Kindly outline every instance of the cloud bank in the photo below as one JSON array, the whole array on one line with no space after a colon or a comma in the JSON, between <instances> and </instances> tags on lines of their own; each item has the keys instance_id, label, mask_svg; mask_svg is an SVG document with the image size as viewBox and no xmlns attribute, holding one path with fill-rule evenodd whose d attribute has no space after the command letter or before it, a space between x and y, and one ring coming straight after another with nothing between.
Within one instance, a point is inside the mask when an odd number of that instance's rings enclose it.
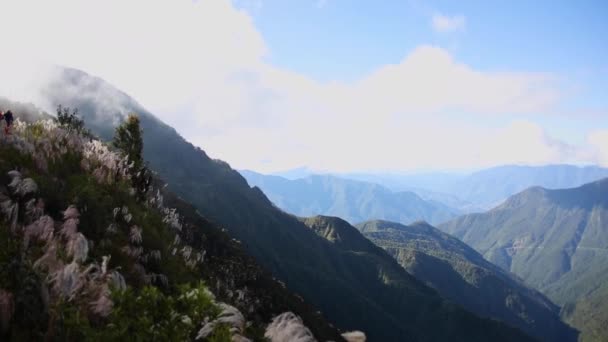
<instances>
[{"instance_id":1,"label":"cloud bank","mask_svg":"<svg viewBox=\"0 0 608 342\"><path fill-rule=\"evenodd\" d=\"M136 0L127 2L115 0L96 1L60 0L55 1L7 0L0 3L4 26L18 29L0 30L0 40L12 53L1 53L0 71L5 81L0 82L1 94L26 100L36 80L44 76L30 65L58 64L78 68L103 78L128 93L195 144L236 167L267 171L281 170L303 165L318 169L337 171L483 167L507 163L608 162L608 157L598 149L605 146L604 135L590 136L585 146L571 146L547 135L542 127L529 118L531 114L549 112L555 108L562 94L554 75L526 72L491 72L479 70L458 61L444 48L428 45L409 51L398 64L382 66L353 82L319 82L305 75L275 67L265 61L271 52L246 11L237 9L228 0L185 1ZM450 19L438 24L445 29L457 29L465 23Z\"/></svg>"}]
</instances>

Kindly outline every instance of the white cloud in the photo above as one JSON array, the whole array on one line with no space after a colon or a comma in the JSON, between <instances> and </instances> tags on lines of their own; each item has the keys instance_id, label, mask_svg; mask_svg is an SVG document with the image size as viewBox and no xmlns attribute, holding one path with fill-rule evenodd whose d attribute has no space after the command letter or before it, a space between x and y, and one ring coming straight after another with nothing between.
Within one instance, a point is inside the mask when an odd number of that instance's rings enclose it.
<instances>
[{"instance_id":1,"label":"white cloud","mask_svg":"<svg viewBox=\"0 0 608 342\"><path fill-rule=\"evenodd\" d=\"M27 58L79 68L105 79L125 91L212 155L226 160L236 167L270 171L306 165L314 168L341 171L361 169L398 169L490 166L505 163L539 163L579 160L578 147L565 145L547 136L540 127L529 121L515 122L505 127L483 124L488 120L551 110L561 95L552 76L540 73L484 72L458 62L443 48L424 45L412 51L398 64L384 66L352 83L320 83L304 75L275 67L264 62L269 50L247 12L236 10L228 0L185 1L115 0L98 1L60 0L54 1L8 0L0 2L3 26L19 29L0 30L0 42L11 49L0 54L0 66L13 71L9 78L1 69L0 94L26 98L35 76L23 61Z\"/></svg>"},{"instance_id":2,"label":"white cloud","mask_svg":"<svg viewBox=\"0 0 608 342\"><path fill-rule=\"evenodd\" d=\"M465 29L466 25L466 18L462 15L449 16L437 13L432 16L431 20L431 24L433 28L436 32L448 32L461 31Z\"/></svg>"},{"instance_id":3,"label":"white cloud","mask_svg":"<svg viewBox=\"0 0 608 342\"><path fill-rule=\"evenodd\" d=\"M605 167L608 167L608 129L595 131L590 133L588 137L588 142L592 149L595 159L596 163Z\"/></svg>"},{"instance_id":4,"label":"white cloud","mask_svg":"<svg viewBox=\"0 0 608 342\"><path fill-rule=\"evenodd\" d=\"M260 34L255 30L251 18L243 11L236 10L229 1L143 0L122 1L118 0L96 1L62 0L55 1L8 0L0 2L0 11L3 15L2 25L11 30L0 30L0 40L4 46L1 58L13 55L17 60L27 56L45 62L71 66L98 75L119 86L148 106L158 110L170 109L196 98L214 82L224 84L226 76L232 73L257 68L267 49Z\"/></svg>"}]
</instances>

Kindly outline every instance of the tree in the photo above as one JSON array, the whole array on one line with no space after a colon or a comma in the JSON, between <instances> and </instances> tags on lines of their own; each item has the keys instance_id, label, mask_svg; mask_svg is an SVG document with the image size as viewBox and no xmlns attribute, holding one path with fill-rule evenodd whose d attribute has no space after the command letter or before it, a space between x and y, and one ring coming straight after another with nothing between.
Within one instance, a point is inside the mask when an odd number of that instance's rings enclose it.
<instances>
[{"instance_id":1,"label":"tree","mask_svg":"<svg viewBox=\"0 0 608 342\"><path fill-rule=\"evenodd\" d=\"M84 128L84 120L78 116L78 109L74 108L74 109L60 105L57 108L57 122L68 131L73 132L87 136L91 135L89 131Z\"/></svg>"},{"instance_id":2,"label":"tree","mask_svg":"<svg viewBox=\"0 0 608 342\"><path fill-rule=\"evenodd\" d=\"M139 199L144 199L151 183L151 175L143 160L143 145L142 130L140 127L140 122L138 116L134 114L130 114L125 122L116 128L116 130L113 142L114 146L122 151L126 156L129 162L129 174L131 178L133 186Z\"/></svg>"}]
</instances>

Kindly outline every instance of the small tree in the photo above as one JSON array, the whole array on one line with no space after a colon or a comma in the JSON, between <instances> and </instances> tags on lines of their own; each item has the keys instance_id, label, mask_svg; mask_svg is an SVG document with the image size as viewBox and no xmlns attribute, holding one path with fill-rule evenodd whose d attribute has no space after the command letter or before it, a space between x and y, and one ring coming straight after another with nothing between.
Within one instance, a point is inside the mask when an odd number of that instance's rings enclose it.
<instances>
[{"instance_id":1,"label":"small tree","mask_svg":"<svg viewBox=\"0 0 608 342\"><path fill-rule=\"evenodd\" d=\"M133 186L136 191L138 198L143 200L148 190L151 183L151 175L143 160L143 141L139 118L134 114L130 114L125 122L116 128L116 130L113 142L114 146L122 151L126 156L129 162L129 172Z\"/></svg>"},{"instance_id":2,"label":"small tree","mask_svg":"<svg viewBox=\"0 0 608 342\"><path fill-rule=\"evenodd\" d=\"M60 105L57 108L57 122L63 127L69 131L73 132L87 136L90 136L90 132L84 128L84 120L78 116L78 109L74 108L74 109Z\"/></svg>"}]
</instances>

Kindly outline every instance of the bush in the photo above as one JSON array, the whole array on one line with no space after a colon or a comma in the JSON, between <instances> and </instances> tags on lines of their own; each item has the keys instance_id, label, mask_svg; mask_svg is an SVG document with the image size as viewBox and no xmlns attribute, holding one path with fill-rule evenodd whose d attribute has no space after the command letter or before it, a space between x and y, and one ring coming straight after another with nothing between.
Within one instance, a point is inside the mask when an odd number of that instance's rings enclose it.
<instances>
[{"instance_id":1,"label":"bush","mask_svg":"<svg viewBox=\"0 0 608 342\"><path fill-rule=\"evenodd\" d=\"M87 136L91 136L91 134L88 130L84 128L85 124L84 120L78 116L78 109L72 109L68 107L62 107L60 104L57 108L57 120L60 125L68 131Z\"/></svg>"},{"instance_id":2,"label":"bush","mask_svg":"<svg viewBox=\"0 0 608 342\"><path fill-rule=\"evenodd\" d=\"M220 311L213 301L213 297L203 284L199 283L196 287L185 285L180 287L177 293L172 296L163 294L157 287L146 286L139 291L129 288L124 291L117 291L113 292L114 307L105 328L99 332L95 339L104 340L127 341L160 341L171 340L180 341L193 340L205 318L212 319L216 317ZM223 337L226 329L218 328L212 336L215 341L230 341L230 333L227 334L227 339Z\"/></svg>"}]
</instances>

